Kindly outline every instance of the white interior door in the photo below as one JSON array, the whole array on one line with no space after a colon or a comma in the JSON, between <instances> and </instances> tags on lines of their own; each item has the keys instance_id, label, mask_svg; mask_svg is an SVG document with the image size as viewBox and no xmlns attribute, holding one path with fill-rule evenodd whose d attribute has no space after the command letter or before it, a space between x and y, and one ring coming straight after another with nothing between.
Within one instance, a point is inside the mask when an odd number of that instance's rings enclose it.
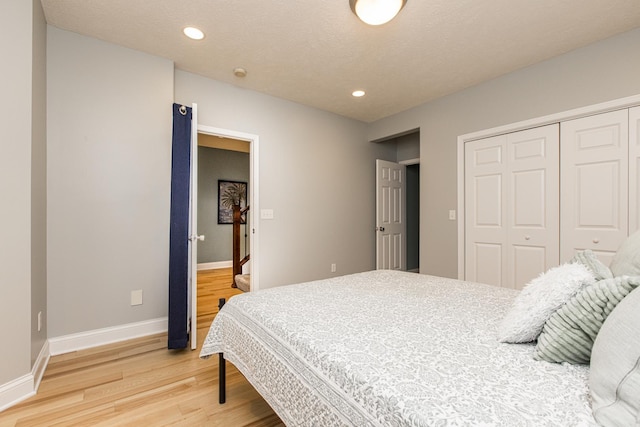
<instances>
[{"instance_id":1,"label":"white interior door","mask_svg":"<svg viewBox=\"0 0 640 427\"><path fill-rule=\"evenodd\" d=\"M628 150L628 110L625 109L578 119L561 123L561 224L561 261L565 262L572 258L577 250L592 249L603 263L609 264L618 247L628 234L628 167L629 163Z\"/></svg>"},{"instance_id":2,"label":"white interior door","mask_svg":"<svg viewBox=\"0 0 640 427\"><path fill-rule=\"evenodd\" d=\"M406 270L406 227L405 196L406 192L405 165L378 159L376 163L376 269L383 269Z\"/></svg>"},{"instance_id":3,"label":"white interior door","mask_svg":"<svg viewBox=\"0 0 640 427\"><path fill-rule=\"evenodd\" d=\"M204 235L197 235L197 212L198 190L197 182L198 166L198 137L197 104L192 104L191 148L190 186L189 205L189 234L188 291L188 314L190 329L190 341L191 349L195 350L197 346L197 244L198 240L204 240Z\"/></svg>"}]
</instances>

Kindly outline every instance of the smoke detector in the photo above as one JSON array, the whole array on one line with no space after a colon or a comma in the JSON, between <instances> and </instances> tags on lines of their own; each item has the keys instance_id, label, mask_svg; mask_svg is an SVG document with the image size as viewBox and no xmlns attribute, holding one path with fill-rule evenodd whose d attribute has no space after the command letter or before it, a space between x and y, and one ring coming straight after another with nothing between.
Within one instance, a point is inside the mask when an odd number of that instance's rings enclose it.
<instances>
[{"instance_id":1,"label":"smoke detector","mask_svg":"<svg viewBox=\"0 0 640 427\"><path fill-rule=\"evenodd\" d=\"M236 77L242 78L246 76L247 75L247 71L244 68L238 67L234 69L233 72Z\"/></svg>"}]
</instances>

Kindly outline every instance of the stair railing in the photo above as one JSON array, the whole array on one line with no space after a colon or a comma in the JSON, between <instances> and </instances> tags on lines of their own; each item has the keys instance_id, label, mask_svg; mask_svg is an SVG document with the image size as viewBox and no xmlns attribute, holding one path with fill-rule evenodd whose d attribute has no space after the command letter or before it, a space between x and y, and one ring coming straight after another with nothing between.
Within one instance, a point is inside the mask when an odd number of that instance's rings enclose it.
<instances>
[{"instance_id":1,"label":"stair railing","mask_svg":"<svg viewBox=\"0 0 640 427\"><path fill-rule=\"evenodd\" d=\"M236 280L236 275L242 274L242 266L250 260L250 255L248 252L246 241L248 237L247 222L247 212L249 211L250 207L241 208L240 205L234 205L233 208L233 280L232 287L237 287ZM241 259L241 243L242 225L245 225L244 230L244 257Z\"/></svg>"}]
</instances>

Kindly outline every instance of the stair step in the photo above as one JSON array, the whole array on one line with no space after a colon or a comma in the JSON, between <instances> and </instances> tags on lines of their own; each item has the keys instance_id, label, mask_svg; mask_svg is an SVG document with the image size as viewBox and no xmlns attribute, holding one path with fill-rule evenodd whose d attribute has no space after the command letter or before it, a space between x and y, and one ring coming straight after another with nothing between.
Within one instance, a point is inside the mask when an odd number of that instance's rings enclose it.
<instances>
[{"instance_id":1,"label":"stair step","mask_svg":"<svg viewBox=\"0 0 640 427\"><path fill-rule=\"evenodd\" d=\"M250 290L250 275L248 274L240 274L235 276L235 281L237 288L243 291L244 292L249 292Z\"/></svg>"}]
</instances>

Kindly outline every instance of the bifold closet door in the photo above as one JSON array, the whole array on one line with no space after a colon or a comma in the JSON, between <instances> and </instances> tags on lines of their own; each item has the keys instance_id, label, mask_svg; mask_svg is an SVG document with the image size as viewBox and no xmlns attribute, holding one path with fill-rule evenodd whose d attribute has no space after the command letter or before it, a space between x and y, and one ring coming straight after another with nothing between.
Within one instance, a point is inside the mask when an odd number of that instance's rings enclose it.
<instances>
[{"instance_id":1,"label":"bifold closet door","mask_svg":"<svg viewBox=\"0 0 640 427\"><path fill-rule=\"evenodd\" d=\"M465 279L507 287L520 289L533 278L559 262L558 203L559 128L557 124L484 139L465 144Z\"/></svg>"},{"instance_id":2,"label":"bifold closet door","mask_svg":"<svg viewBox=\"0 0 640 427\"><path fill-rule=\"evenodd\" d=\"M559 172L559 124L546 126L508 134L507 139L509 159L508 164L508 235L509 285L519 290L532 279L550 268L559 265L559 186L558 182Z\"/></svg>"},{"instance_id":3,"label":"bifold closet door","mask_svg":"<svg viewBox=\"0 0 640 427\"><path fill-rule=\"evenodd\" d=\"M507 173L506 135L465 143L465 280L504 286L507 281L507 231L506 220L507 214L505 181Z\"/></svg>"},{"instance_id":4,"label":"bifold closet door","mask_svg":"<svg viewBox=\"0 0 640 427\"><path fill-rule=\"evenodd\" d=\"M592 249L601 261L608 265L620 244L628 236L629 186L629 143L629 110L625 109L582 118L561 123L561 236L561 262L569 261L578 250Z\"/></svg>"}]
</instances>

